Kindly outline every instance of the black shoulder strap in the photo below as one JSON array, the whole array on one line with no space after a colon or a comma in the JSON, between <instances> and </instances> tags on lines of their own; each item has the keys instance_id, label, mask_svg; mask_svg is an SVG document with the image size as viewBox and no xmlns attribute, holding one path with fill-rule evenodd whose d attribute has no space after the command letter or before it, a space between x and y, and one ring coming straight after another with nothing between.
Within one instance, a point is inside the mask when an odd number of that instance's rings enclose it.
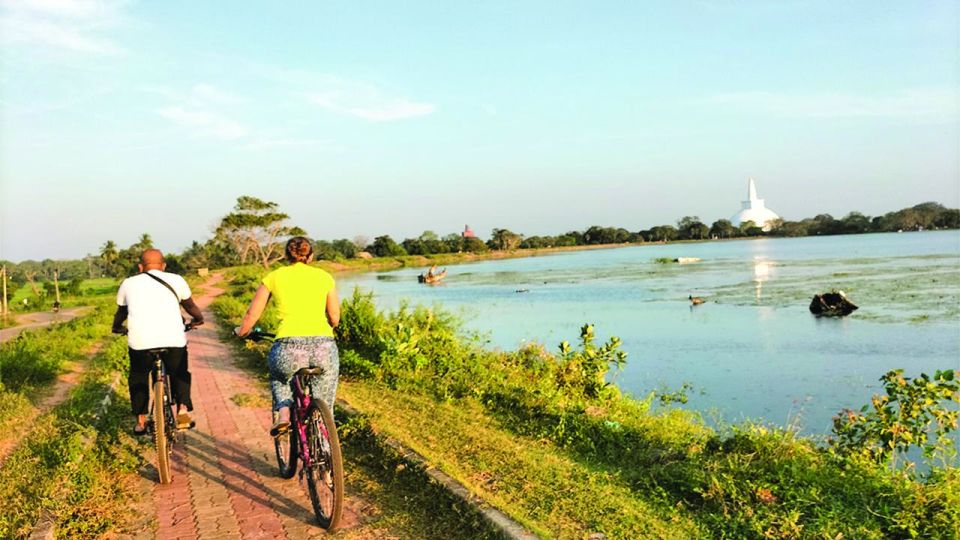
<instances>
[{"instance_id":1,"label":"black shoulder strap","mask_svg":"<svg viewBox=\"0 0 960 540\"><path fill-rule=\"evenodd\" d=\"M143 273L161 284L165 287L174 295L176 299L178 304L181 302L179 296L173 288L165 281L156 276L151 274L148 272L143 272Z\"/></svg>"}]
</instances>

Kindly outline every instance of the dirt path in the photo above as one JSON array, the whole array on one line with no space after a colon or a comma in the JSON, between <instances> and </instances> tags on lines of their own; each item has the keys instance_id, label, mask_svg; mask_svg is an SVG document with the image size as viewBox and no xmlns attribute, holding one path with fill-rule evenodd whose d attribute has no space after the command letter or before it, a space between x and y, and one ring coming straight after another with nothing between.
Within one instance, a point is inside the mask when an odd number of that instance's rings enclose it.
<instances>
[{"instance_id":1,"label":"dirt path","mask_svg":"<svg viewBox=\"0 0 960 540\"><path fill-rule=\"evenodd\" d=\"M203 285L204 294L195 298L208 323L189 334L189 356L196 428L185 433L185 443L175 446L173 462L173 482L168 485L153 484L153 499L158 525L155 538L169 539L180 538L282 538L299 539L325 536L325 531L313 525L314 519L305 485L294 479L284 480L277 475L273 444L267 433L271 423L269 396L265 395L265 406L239 407L230 398L238 394L266 394L249 376L233 365L230 348L218 340L214 316L207 308L213 299L223 292L217 285L222 276L215 275ZM344 508L345 530L355 526L364 502L348 496ZM156 471L151 467L144 475L156 483Z\"/></svg>"},{"instance_id":2,"label":"dirt path","mask_svg":"<svg viewBox=\"0 0 960 540\"><path fill-rule=\"evenodd\" d=\"M16 326L0 330L0 343L7 341L15 337L25 330L50 325L56 323L68 321L84 314L91 308L87 306L81 306L62 310L57 313L47 312L38 312L18 315L17 319L21 324Z\"/></svg>"}]
</instances>

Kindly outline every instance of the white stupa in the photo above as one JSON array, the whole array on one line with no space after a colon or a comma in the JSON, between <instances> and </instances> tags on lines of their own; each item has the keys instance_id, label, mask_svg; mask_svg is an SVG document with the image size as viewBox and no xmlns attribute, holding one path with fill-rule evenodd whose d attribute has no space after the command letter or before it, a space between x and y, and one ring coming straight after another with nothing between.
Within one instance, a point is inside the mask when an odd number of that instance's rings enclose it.
<instances>
[{"instance_id":1,"label":"white stupa","mask_svg":"<svg viewBox=\"0 0 960 540\"><path fill-rule=\"evenodd\" d=\"M742 209L729 220L733 225L738 227L743 223L747 221L752 221L764 231L770 230L772 221L781 217L766 207L763 199L758 198L754 180L751 178L748 184L748 200L742 201Z\"/></svg>"}]
</instances>

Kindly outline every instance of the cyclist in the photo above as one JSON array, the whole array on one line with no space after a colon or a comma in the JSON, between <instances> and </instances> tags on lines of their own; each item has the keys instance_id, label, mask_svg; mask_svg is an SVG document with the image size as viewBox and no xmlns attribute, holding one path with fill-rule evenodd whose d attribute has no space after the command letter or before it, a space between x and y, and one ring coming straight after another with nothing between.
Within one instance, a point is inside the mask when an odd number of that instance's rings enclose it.
<instances>
[{"instance_id":1,"label":"cyclist","mask_svg":"<svg viewBox=\"0 0 960 540\"><path fill-rule=\"evenodd\" d=\"M313 256L312 246L306 238L298 236L290 239L285 246L285 255L289 264L267 274L262 281L239 327L234 332L241 337L249 335L272 295L276 299L280 322L275 341L269 353L268 360L273 407L278 419L269 433L274 437L289 429L290 408L293 402L290 381L298 369L305 367L324 367L324 375L314 378L310 390L311 395L323 400L332 407L335 399L339 368L339 356L332 330L339 324L340 308L333 277L325 271L308 265Z\"/></svg>"},{"instance_id":2,"label":"cyclist","mask_svg":"<svg viewBox=\"0 0 960 540\"><path fill-rule=\"evenodd\" d=\"M120 285L117 296L117 308L113 323L113 333L127 333L130 363L128 381L132 410L137 419L134 434L145 435L149 399L149 377L153 362L149 349L165 348L162 359L171 380L171 387L178 413L177 422L179 428L191 428L194 424L188 412L193 410L190 394L191 375L188 370L188 361L184 323L181 313L181 306L192 318L190 326L203 325L203 315L192 299L189 286L181 276L164 271L166 266L162 253L155 248L143 251L138 265L140 273L124 280ZM127 328L122 327L127 319Z\"/></svg>"}]
</instances>

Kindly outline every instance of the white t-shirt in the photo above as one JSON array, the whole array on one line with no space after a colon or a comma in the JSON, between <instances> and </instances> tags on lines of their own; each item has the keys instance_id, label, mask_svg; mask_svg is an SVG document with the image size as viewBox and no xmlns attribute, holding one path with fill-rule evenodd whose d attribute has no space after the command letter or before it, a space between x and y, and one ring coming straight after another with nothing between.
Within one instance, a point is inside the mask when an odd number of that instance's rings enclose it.
<instances>
[{"instance_id":1,"label":"white t-shirt","mask_svg":"<svg viewBox=\"0 0 960 540\"><path fill-rule=\"evenodd\" d=\"M170 290L149 276L138 274L124 280L120 285L117 296L117 305L128 307L128 346L132 349L139 350L164 347L185 347L186 343L183 320L179 303ZM191 292L187 283L180 275L150 269L149 273L163 280L172 287L181 301L191 297Z\"/></svg>"}]
</instances>

